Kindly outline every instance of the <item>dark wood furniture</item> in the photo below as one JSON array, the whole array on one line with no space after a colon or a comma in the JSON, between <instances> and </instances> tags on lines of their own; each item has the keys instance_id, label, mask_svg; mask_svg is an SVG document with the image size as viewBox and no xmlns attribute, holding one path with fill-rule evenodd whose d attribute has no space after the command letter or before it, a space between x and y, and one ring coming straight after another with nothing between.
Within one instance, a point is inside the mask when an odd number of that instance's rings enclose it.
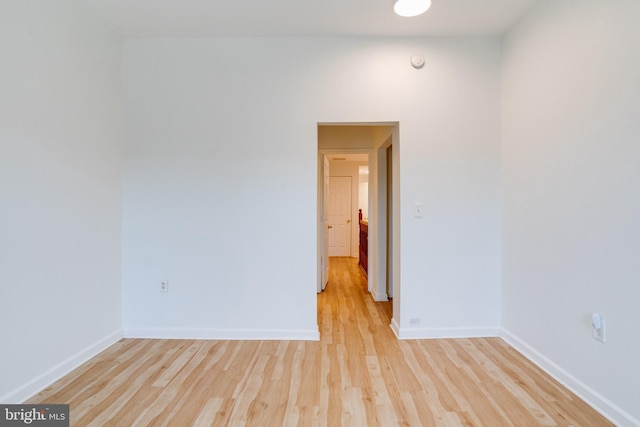
<instances>
[{"instance_id":1,"label":"dark wood furniture","mask_svg":"<svg viewBox=\"0 0 640 427\"><path fill-rule=\"evenodd\" d=\"M365 273L368 273L368 222L363 220L362 209L359 209L359 264L363 269Z\"/></svg>"}]
</instances>

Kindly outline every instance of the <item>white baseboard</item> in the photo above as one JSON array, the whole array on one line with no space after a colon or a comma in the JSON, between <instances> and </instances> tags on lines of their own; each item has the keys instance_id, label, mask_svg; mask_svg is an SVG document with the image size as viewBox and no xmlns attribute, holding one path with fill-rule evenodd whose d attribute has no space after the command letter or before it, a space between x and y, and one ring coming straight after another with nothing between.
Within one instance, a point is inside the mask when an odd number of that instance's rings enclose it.
<instances>
[{"instance_id":1,"label":"white baseboard","mask_svg":"<svg viewBox=\"0 0 640 427\"><path fill-rule=\"evenodd\" d=\"M124 336L128 338L167 339L198 339L221 340L282 340L319 341L320 337L319 330L298 330L246 329L198 329L169 328L165 329L125 329Z\"/></svg>"},{"instance_id":2,"label":"white baseboard","mask_svg":"<svg viewBox=\"0 0 640 427\"><path fill-rule=\"evenodd\" d=\"M624 427L640 426L640 421L573 376L518 337L507 330L502 329L500 337L512 347L579 397L613 423L618 426Z\"/></svg>"},{"instance_id":3,"label":"white baseboard","mask_svg":"<svg viewBox=\"0 0 640 427\"><path fill-rule=\"evenodd\" d=\"M391 323L390 326L396 338L399 338L399 334L400 328L398 323L395 317L391 319Z\"/></svg>"},{"instance_id":4,"label":"white baseboard","mask_svg":"<svg viewBox=\"0 0 640 427\"><path fill-rule=\"evenodd\" d=\"M375 303L376 302L385 302L389 301L388 296L386 292L376 293L375 290L374 291L370 293Z\"/></svg>"},{"instance_id":5,"label":"white baseboard","mask_svg":"<svg viewBox=\"0 0 640 427\"><path fill-rule=\"evenodd\" d=\"M456 328L400 328L395 319L392 318L391 327L398 339L436 339L459 338L471 338L494 337L500 336L500 328L482 327Z\"/></svg>"},{"instance_id":6,"label":"white baseboard","mask_svg":"<svg viewBox=\"0 0 640 427\"><path fill-rule=\"evenodd\" d=\"M0 398L0 402L7 404L18 404L24 402L36 394L101 352L123 338L122 330L117 330L75 354L28 382L24 385L13 391L8 393Z\"/></svg>"}]
</instances>

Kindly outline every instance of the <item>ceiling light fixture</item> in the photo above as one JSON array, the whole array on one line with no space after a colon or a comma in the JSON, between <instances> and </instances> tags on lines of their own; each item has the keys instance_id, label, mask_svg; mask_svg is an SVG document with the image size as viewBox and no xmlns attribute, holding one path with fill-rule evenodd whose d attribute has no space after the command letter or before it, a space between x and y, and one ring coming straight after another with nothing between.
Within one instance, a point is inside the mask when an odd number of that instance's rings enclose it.
<instances>
[{"instance_id":1,"label":"ceiling light fixture","mask_svg":"<svg viewBox=\"0 0 640 427\"><path fill-rule=\"evenodd\" d=\"M412 17L417 16L424 13L430 8L431 4L431 0L395 0L394 7L394 12L398 15L404 17Z\"/></svg>"}]
</instances>

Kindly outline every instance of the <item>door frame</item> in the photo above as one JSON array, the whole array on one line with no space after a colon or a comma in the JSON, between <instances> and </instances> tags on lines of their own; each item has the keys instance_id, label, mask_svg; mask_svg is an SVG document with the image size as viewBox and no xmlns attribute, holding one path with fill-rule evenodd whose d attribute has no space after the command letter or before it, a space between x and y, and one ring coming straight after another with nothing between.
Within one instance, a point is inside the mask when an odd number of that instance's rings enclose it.
<instances>
[{"instance_id":1,"label":"door frame","mask_svg":"<svg viewBox=\"0 0 640 427\"><path fill-rule=\"evenodd\" d=\"M325 205L326 201L325 193L325 189L328 185L325 181L325 174L328 179L328 171L329 163L326 154L318 153L318 167L317 171L318 175L317 180L317 236L317 293L321 293L326 287L329 273L328 269L329 265L328 248L328 238L326 234L327 221Z\"/></svg>"},{"instance_id":2,"label":"door frame","mask_svg":"<svg viewBox=\"0 0 640 427\"><path fill-rule=\"evenodd\" d=\"M375 301L388 301L386 290L387 276L387 202L391 210L390 233L391 261L390 259L393 288L393 301L391 327L397 335L399 329L401 310L401 284L400 267L401 257L400 172L400 122L317 122L316 127L316 142L318 125L329 126L378 126L391 128L391 132L383 142L369 148L349 148L345 145L338 148L317 148L318 159L323 159L326 154L334 154L367 153L369 160L368 206L369 212L369 259L368 290ZM392 181L391 200L387 200L386 190L387 184L387 161L391 161ZM318 271L320 271L320 257L322 253L323 237L320 227L317 234L318 246ZM322 208L321 176L318 175L318 219ZM387 159L387 149L389 145L393 145L392 159ZM322 280L319 274L318 283Z\"/></svg>"},{"instance_id":3,"label":"door frame","mask_svg":"<svg viewBox=\"0 0 640 427\"><path fill-rule=\"evenodd\" d=\"M399 206L396 185L398 178L395 165L398 160L396 153L396 144L393 143L397 127L381 145L377 146L375 158L377 165L374 181L374 190L377 195L375 206L369 207L376 212L377 221L374 225L377 235L377 239L370 243L369 249L376 260L376 278L375 285L370 290L375 301L388 301L389 297L393 297L394 284L399 282L395 276L399 269L399 258L394 255L399 252L399 246L398 233L393 231L399 230L399 222L396 226L396 219L399 219ZM387 293L387 285L390 281L391 295ZM392 158L388 158L388 150L392 146L391 152ZM392 187L389 192L388 185L391 180ZM391 169L392 176L388 177L388 170ZM390 193L392 200L387 200ZM395 298L393 311L395 314ZM373 228L370 224L369 231Z\"/></svg>"},{"instance_id":4,"label":"door frame","mask_svg":"<svg viewBox=\"0 0 640 427\"><path fill-rule=\"evenodd\" d=\"M329 155L352 154L368 154L368 164L370 171L372 166L372 157L371 155L373 150L369 149L351 149L347 148L341 149L317 149L318 163L318 187L317 202L318 222L317 241L318 253L317 259L318 267L318 284L317 288L319 294L323 289L321 285L322 279L322 257L324 250L324 230L321 225L324 206L324 201L323 170L324 166L322 163L324 158ZM368 198L369 212L371 212L372 201L371 174L369 175ZM351 227L360 226L352 221ZM373 262L375 266L375 261L369 259L369 267ZM368 246L371 247L371 242ZM352 181L352 186L354 185Z\"/></svg>"}]
</instances>

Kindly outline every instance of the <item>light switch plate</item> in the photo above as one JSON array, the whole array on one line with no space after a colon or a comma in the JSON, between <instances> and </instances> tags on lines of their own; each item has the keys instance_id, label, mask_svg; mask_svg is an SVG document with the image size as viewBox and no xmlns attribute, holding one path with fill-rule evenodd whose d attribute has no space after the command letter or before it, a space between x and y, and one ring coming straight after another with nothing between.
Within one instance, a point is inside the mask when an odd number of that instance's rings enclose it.
<instances>
[{"instance_id":1,"label":"light switch plate","mask_svg":"<svg viewBox=\"0 0 640 427\"><path fill-rule=\"evenodd\" d=\"M422 204L418 203L415 203L414 206L414 217L417 218L422 218L423 216L423 209Z\"/></svg>"}]
</instances>

